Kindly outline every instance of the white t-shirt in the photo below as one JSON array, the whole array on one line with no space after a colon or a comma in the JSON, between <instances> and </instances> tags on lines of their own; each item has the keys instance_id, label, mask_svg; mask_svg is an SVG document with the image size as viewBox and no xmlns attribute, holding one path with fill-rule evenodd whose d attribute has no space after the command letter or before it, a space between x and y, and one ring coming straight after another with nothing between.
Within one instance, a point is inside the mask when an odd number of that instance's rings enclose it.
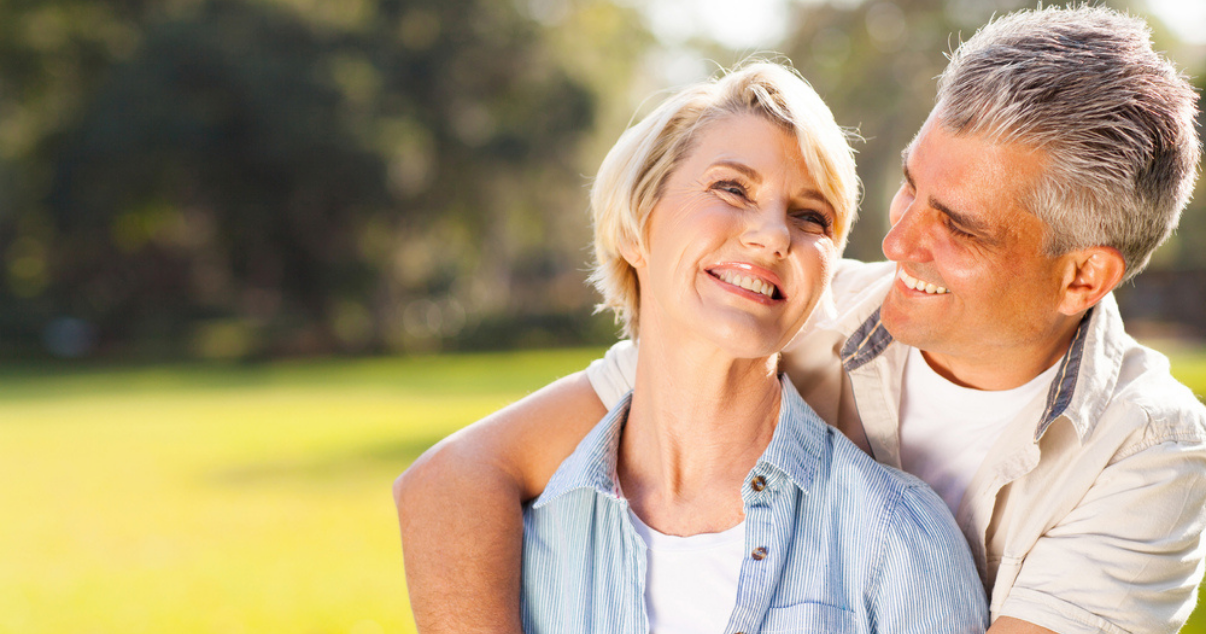
<instances>
[{"instance_id":1,"label":"white t-shirt","mask_svg":"<svg viewBox=\"0 0 1206 634\"><path fill-rule=\"evenodd\" d=\"M735 607L740 569L745 557L744 532L745 522L719 533L707 533L684 537L666 535L647 526L630 509L629 514L637 533L647 545L648 553L645 599L651 634L692 634L723 633Z\"/></svg>"},{"instance_id":2,"label":"white t-shirt","mask_svg":"<svg viewBox=\"0 0 1206 634\"><path fill-rule=\"evenodd\" d=\"M920 478L936 491L956 516L966 489L991 448L1007 425L1035 398L1044 398L1058 369L1058 363L1024 385L1010 390L986 391L958 386L939 375L930 367L919 350L912 348L906 361L900 408L900 455L903 470Z\"/></svg>"}]
</instances>

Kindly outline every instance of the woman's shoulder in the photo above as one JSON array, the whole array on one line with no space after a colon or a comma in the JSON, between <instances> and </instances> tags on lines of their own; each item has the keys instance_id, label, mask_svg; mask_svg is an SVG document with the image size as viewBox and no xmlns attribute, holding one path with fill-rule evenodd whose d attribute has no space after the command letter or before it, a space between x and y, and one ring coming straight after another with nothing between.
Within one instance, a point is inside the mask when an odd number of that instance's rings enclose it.
<instances>
[{"instance_id":1,"label":"woman's shoulder","mask_svg":"<svg viewBox=\"0 0 1206 634\"><path fill-rule=\"evenodd\" d=\"M942 499L924 482L917 477L895 468L879 463L834 428L830 427L828 433L832 448L828 484L850 491L857 488L860 497L866 502L862 506L868 512L883 515L879 519L889 524L906 523L930 523L930 518L935 518L958 535L953 517Z\"/></svg>"}]
</instances>

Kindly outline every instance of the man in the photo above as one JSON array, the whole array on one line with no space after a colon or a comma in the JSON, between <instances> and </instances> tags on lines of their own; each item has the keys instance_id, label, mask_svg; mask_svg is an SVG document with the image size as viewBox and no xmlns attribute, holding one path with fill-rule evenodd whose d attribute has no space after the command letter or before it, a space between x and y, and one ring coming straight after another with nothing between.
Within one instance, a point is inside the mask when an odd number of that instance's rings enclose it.
<instances>
[{"instance_id":1,"label":"man","mask_svg":"<svg viewBox=\"0 0 1206 634\"><path fill-rule=\"evenodd\" d=\"M783 363L813 409L883 463L911 470L935 488L951 508L973 551L991 601L992 632L1176 632L1191 612L1203 569L1202 527L1206 517L1206 409L1168 374L1167 360L1126 337L1111 290L1143 269L1153 251L1172 232L1192 190L1200 150L1194 127L1196 94L1168 62L1153 52L1144 23L1100 7L1017 12L992 22L959 48L939 82L937 104L904 155L904 180L890 208L892 228L882 244L889 264L844 263L833 279L833 305L808 325ZM422 632L518 631L520 502L539 494L552 471L599 418L631 383L631 349L620 345L585 373L565 378L428 451L395 485L414 614Z\"/></svg>"}]
</instances>

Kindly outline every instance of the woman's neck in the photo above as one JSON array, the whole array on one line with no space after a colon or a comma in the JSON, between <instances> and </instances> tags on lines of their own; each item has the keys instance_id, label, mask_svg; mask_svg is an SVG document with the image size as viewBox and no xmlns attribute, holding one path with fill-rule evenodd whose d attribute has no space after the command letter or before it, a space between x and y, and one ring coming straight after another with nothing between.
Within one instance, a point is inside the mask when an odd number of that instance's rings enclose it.
<instances>
[{"instance_id":1,"label":"woman's neck","mask_svg":"<svg viewBox=\"0 0 1206 634\"><path fill-rule=\"evenodd\" d=\"M683 535L721 531L736 525L744 516L740 492L743 481L769 443L778 419L781 389L777 376L777 357L736 360L706 346L658 345L664 338L651 338L640 342L634 393L627 424L620 442L618 471L622 487L635 512L648 525L666 534Z\"/></svg>"}]
</instances>

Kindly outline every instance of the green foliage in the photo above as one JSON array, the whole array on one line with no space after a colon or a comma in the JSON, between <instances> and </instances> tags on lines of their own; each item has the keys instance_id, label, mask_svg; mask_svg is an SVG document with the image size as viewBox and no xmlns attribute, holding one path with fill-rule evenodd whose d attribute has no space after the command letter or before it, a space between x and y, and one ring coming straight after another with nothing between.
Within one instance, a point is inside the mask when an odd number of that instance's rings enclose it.
<instances>
[{"instance_id":1,"label":"green foliage","mask_svg":"<svg viewBox=\"0 0 1206 634\"><path fill-rule=\"evenodd\" d=\"M22 5L7 8L17 24L37 22L23 50L0 50L0 83L12 84L9 113L57 104L61 116L38 126L0 110L0 181L8 174L28 184L5 192L13 202L0 216L0 246L10 250L0 288L0 352L33 351L51 319L67 316L83 319L104 350L227 357L380 349L422 350L463 333L470 336L479 318L586 309L591 297L581 285L585 218L565 211L584 207L577 153L595 118L602 73L562 59L566 36L513 4L474 0L360 0L346 4L304 0L184 0L166 5L79 0L45 9ZM583 2L564 5L556 17L583 36L594 32L572 20L602 3ZM104 27L94 34L82 28L85 14ZM573 289L559 298L547 292L551 285ZM64 67L79 83L56 82Z\"/></svg>"}]
</instances>

